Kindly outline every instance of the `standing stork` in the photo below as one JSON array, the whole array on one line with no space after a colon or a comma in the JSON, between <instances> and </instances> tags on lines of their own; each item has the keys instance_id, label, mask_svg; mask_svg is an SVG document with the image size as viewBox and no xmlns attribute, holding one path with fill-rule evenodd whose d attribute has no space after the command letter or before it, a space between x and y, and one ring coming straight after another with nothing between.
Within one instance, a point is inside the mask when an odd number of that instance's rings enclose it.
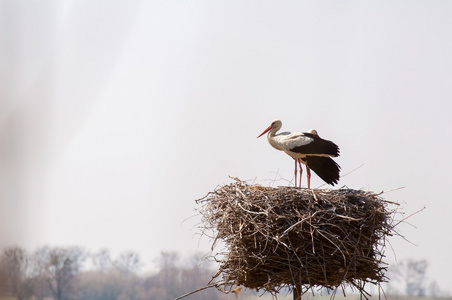
<instances>
[{"instance_id":1,"label":"standing stork","mask_svg":"<svg viewBox=\"0 0 452 300\"><path fill-rule=\"evenodd\" d=\"M298 163L300 176L299 183L299 187L301 187L302 163L306 165L307 175L307 185L310 189L310 179L311 175L310 168L323 180L328 184L333 185L337 183L339 179L340 166L330 157L335 157L339 156L339 147L331 141L320 138L316 130L311 129L310 131L305 133L295 132L286 132L276 133L282 128L282 122L277 119L272 121L271 125L260 134L258 138L268 132L267 139L271 146L278 150L283 151L295 160L295 188L297 185L297 165Z\"/></svg>"}]
</instances>

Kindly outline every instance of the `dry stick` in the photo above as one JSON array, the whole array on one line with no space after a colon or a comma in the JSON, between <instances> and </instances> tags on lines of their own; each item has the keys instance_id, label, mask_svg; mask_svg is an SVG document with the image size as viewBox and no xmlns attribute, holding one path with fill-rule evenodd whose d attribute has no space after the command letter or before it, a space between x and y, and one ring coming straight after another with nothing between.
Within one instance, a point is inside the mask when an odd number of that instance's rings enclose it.
<instances>
[{"instance_id":1,"label":"dry stick","mask_svg":"<svg viewBox=\"0 0 452 300\"><path fill-rule=\"evenodd\" d=\"M341 178L345 177L354 172L360 168L365 164L363 162L361 165L344 174L339 176L341 177L339 178ZM319 188L324 186L327 184L323 183L325 184L321 184L319 187Z\"/></svg>"},{"instance_id":2,"label":"dry stick","mask_svg":"<svg viewBox=\"0 0 452 300\"><path fill-rule=\"evenodd\" d=\"M399 221L394 225L392 226L395 227L401 223L405 221L409 218L416 214L417 214L425 209L426 209L425 205L423 208L413 213Z\"/></svg>"},{"instance_id":3,"label":"dry stick","mask_svg":"<svg viewBox=\"0 0 452 300\"><path fill-rule=\"evenodd\" d=\"M345 174L340 176L342 178L352 173L360 168L364 165L364 163L354 169L350 171Z\"/></svg>"},{"instance_id":4,"label":"dry stick","mask_svg":"<svg viewBox=\"0 0 452 300\"><path fill-rule=\"evenodd\" d=\"M218 284L214 283L216 284L211 284L206 286L193 291L186 294L180 296L174 299L174 300L178 300L193 294L206 289L213 287L219 288ZM222 292L229 293L226 291L221 289Z\"/></svg>"}]
</instances>

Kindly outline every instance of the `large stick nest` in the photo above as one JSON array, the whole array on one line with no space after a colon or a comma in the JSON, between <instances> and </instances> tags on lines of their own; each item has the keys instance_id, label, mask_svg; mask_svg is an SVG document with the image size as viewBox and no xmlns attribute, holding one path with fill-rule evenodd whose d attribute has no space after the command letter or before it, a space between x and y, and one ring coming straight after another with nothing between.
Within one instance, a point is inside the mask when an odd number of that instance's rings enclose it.
<instances>
[{"instance_id":1,"label":"large stick nest","mask_svg":"<svg viewBox=\"0 0 452 300\"><path fill-rule=\"evenodd\" d=\"M306 291L313 287L335 288L350 285L363 293L365 283L379 284L385 281L386 264L381 261L384 256L385 238L392 235L394 211L387 208L394 203L383 200L379 195L368 191L345 189L334 190L304 189L289 187L274 188L248 184L236 178L236 182L218 188L198 201L201 205L200 212L203 218L204 234L213 233L214 242L213 247L219 242L224 242L225 250L212 256L221 263L219 271L213 278L220 284L227 286L239 285L256 290L262 289L273 294L278 293L281 288L299 286Z\"/></svg>"}]
</instances>

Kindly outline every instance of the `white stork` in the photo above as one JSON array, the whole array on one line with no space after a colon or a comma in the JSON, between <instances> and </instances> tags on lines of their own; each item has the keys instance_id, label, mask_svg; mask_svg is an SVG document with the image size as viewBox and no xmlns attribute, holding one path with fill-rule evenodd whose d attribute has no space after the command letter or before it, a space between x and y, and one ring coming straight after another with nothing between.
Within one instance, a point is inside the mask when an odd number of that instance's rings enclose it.
<instances>
[{"instance_id":1,"label":"white stork","mask_svg":"<svg viewBox=\"0 0 452 300\"><path fill-rule=\"evenodd\" d=\"M310 179L311 175L310 168L322 179L328 184L333 185L337 183L339 179L340 166L330 157L335 157L339 156L339 147L331 141L322 139L317 133L317 131L312 129L308 133L292 132L287 132L277 133L282 126L282 122L277 119L272 121L271 125L260 134L258 138L268 132L267 139L271 146L286 153L295 160L295 188L297 185L297 162L300 169L299 187L301 187L301 180L302 170L301 163L306 164L307 174L307 185L310 189Z\"/></svg>"}]
</instances>

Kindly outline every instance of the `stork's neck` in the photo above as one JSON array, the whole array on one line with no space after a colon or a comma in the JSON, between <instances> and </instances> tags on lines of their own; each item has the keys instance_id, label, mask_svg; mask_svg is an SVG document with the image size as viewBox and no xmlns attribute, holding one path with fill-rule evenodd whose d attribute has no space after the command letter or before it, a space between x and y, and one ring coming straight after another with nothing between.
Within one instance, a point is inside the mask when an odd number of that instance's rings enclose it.
<instances>
[{"instance_id":1,"label":"stork's neck","mask_svg":"<svg viewBox=\"0 0 452 300\"><path fill-rule=\"evenodd\" d=\"M269 140L274 137L275 137L277 130L278 132L280 128L278 127L273 127L275 128L271 128L269 132L267 134L267 139Z\"/></svg>"},{"instance_id":2,"label":"stork's neck","mask_svg":"<svg viewBox=\"0 0 452 300\"><path fill-rule=\"evenodd\" d=\"M270 145L276 149L281 150L283 150L283 148L281 147L279 139L277 137L276 132L281 128L272 128L267 134L267 139Z\"/></svg>"}]
</instances>

